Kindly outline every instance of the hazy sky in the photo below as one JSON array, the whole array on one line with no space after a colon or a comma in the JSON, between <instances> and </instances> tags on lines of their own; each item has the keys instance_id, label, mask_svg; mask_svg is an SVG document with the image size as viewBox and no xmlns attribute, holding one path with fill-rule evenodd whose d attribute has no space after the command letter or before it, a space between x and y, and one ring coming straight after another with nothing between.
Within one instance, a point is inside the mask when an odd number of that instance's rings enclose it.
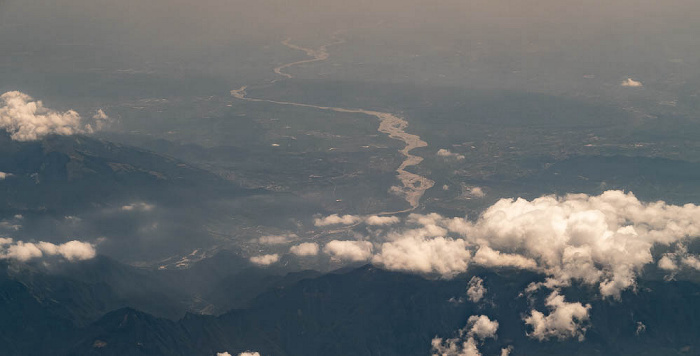
<instances>
[{"instance_id":1,"label":"hazy sky","mask_svg":"<svg viewBox=\"0 0 700 356\"><path fill-rule=\"evenodd\" d=\"M144 91L143 79L158 88L191 87L212 87L212 92L226 94L226 87L270 80L275 66L304 56L278 44L289 36L297 43L313 48L328 42L330 35L338 30L348 42L332 50L332 61L314 66L314 73L326 71L329 79L419 82L423 84L499 88L577 95L586 85L592 94L604 86L616 86L630 76L656 95L671 98L678 93L700 86L698 63L700 56L700 24L694 15L700 12L700 2L691 0L654 1L650 0L586 1L537 0L453 0L437 1L415 0L363 0L351 2L335 0L251 1L227 0L187 1L183 0L119 1L95 0L5 0L0 3L0 75L4 77L0 90L22 90L38 97L85 96L171 95L156 89ZM583 75L595 75L601 82L581 81ZM124 82L124 73L135 74Z\"/></svg>"},{"instance_id":2,"label":"hazy sky","mask_svg":"<svg viewBox=\"0 0 700 356\"><path fill-rule=\"evenodd\" d=\"M699 2L690 0L656 1L627 0L615 1L589 0L583 1L535 0L511 1L458 0L435 1L401 0L358 1L350 2L333 0L319 1L302 0L286 1L277 0L257 2L246 1L206 0L196 2L179 0L125 1L90 0L62 0L50 2L35 0L6 0L0 3L0 37L4 48L10 43L27 49L52 44L86 44L119 46L119 51L127 51L132 48L159 50L165 47L173 51L225 45L232 40L272 39L292 35L326 35L331 31L370 28L379 31L387 26L404 30L409 37L414 30L433 33L437 42L441 36L458 37L476 31L486 34L503 33L515 41L530 41L540 39L554 39L554 43L589 38L625 41L627 46L660 44L653 42L656 35L673 33L674 38L667 38L669 47L699 27L694 15L700 10Z\"/></svg>"}]
</instances>

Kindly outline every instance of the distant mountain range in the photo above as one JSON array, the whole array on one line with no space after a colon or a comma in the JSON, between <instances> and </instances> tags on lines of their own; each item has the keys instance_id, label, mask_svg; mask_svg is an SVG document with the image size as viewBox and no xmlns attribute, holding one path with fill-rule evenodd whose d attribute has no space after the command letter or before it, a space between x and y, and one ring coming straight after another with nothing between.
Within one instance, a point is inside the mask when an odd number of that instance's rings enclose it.
<instances>
[{"instance_id":1,"label":"distant mountain range","mask_svg":"<svg viewBox=\"0 0 700 356\"><path fill-rule=\"evenodd\" d=\"M484 355L498 355L502 347L515 346L512 355L692 355L700 351L700 284L684 281L641 280L637 292L624 292L621 301L602 300L586 287L573 287L563 290L569 299L589 301L592 306L590 325L582 343L575 339L539 341L526 337L528 330L522 319L533 306L528 298L518 295L528 284L543 277L533 273L504 270L499 272L477 269L451 280L430 280L418 276L386 271L368 266L321 275L316 272L294 273L285 277L248 268L239 274L259 274L247 281L232 276L228 283L201 283L202 287L218 285L240 307L218 316L189 314L171 319L183 309L182 294L174 293L176 280L183 286L190 284L187 275L203 276L217 269L212 262L194 267L193 271L168 276L124 266L103 257L84 265L57 272L43 272L25 265L5 264L0 284L0 349L7 355L211 355L225 351L233 354L247 350L258 351L265 355L429 355L432 337L453 338L471 315L485 315L500 322L497 340L487 340L480 348ZM467 282L474 274L483 278L488 289L485 300L474 304L465 298ZM243 267L235 262L218 270ZM223 260L232 260L231 255L223 255ZM155 317L152 312L172 318ZM640 332L637 323L643 323L644 329Z\"/></svg>"}]
</instances>

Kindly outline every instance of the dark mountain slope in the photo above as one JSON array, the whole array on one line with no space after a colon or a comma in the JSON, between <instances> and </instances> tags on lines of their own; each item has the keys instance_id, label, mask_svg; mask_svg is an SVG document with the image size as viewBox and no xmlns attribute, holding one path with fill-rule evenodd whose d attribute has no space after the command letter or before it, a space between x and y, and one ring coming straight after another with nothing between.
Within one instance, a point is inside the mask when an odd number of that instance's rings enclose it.
<instances>
[{"instance_id":1,"label":"dark mountain slope","mask_svg":"<svg viewBox=\"0 0 700 356\"><path fill-rule=\"evenodd\" d=\"M63 317L63 308L55 301L38 299L22 284L16 281L4 280L0 279L0 345L2 345L0 354L7 356L16 356L27 355L27 350L54 350L60 354L69 344L70 339L76 326Z\"/></svg>"},{"instance_id":2,"label":"dark mountain slope","mask_svg":"<svg viewBox=\"0 0 700 356\"><path fill-rule=\"evenodd\" d=\"M30 284L3 277L1 281L2 347L11 355L69 354L74 355L211 355L225 351L235 354L247 350L255 350L264 355L428 355L433 337L453 338L471 315L485 315L499 322L498 339L488 340L479 347L484 355L499 354L501 348L514 345L513 355L685 355L700 351L700 284L683 281L640 280L638 292L625 291L621 301L601 300L594 289L584 286L573 286L562 291L569 302L591 303L590 319L584 343L575 339L538 341L527 337L528 328L522 320L534 308L547 314L544 299L549 292L540 290L531 298L519 295L528 284L543 279L538 274L505 270L498 272L477 269L452 280L431 280L413 275L386 271L369 266L312 278L312 273L298 273L285 277L262 277L276 281L244 309L234 310L218 317L189 314L177 321L157 317L130 308L113 310L89 325L80 322L106 308L140 303L138 297L124 298L124 293L111 288L124 278L154 285L144 287L144 299L152 288L159 289L162 297L151 297L155 305L145 305L152 310L167 310L170 303L177 302L173 286L119 269L114 277L102 272L89 276L76 276L76 280L43 280L37 277ZM483 301L474 304L466 298L467 282L472 275L481 276L488 291ZM258 289L233 277L239 289ZM237 291L233 285L228 287L235 300ZM96 281L101 274L105 276L103 285ZM95 267L108 262L96 260ZM32 342L39 337L45 342Z\"/></svg>"},{"instance_id":3,"label":"dark mountain slope","mask_svg":"<svg viewBox=\"0 0 700 356\"><path fill-rule=\"evenodd\" d=\"M175 324L164 321L150 327L127 328L124 332L109 328L114 319L100 319L88 329L101 330L99 334L88 334L74 350L75 354L116 355L123 345L155 343L147 354L152 355L178 354L179 350L186 350L193 355L210 355L225 350L232 353L252 349L267 355L427 355L430 351L430 342L433 337L453 338L471 315L486 315L500 323L497 340L487 340L480 348L484 354L498 354L503 346L515 345L514 355L615 355L692 354L700 349L700 325L694 321L700 319L700 286L687 282L642 281L638 293L625 292L621 303L595 297L595 291L581 286L564 291L570 301L587 301L591 303L591 323L584 343L573 339L561 341L555 339L541 342L526 337L528 330L521 318L532 310L527 297L517 297L526 285L540 277L530 273L473 271L485 279L489 292L485 302L477 304L464 300L468 276L449 281L424 279L416 276L384 271L373 267L364 267L347 273L326 275L318 278L303 280L289 287L274 289L257 297L249 309L230 312L217 318L190 315ZM112 339L113 348L94 348L95 338L106 338L115 333L129 337ZM542 303L545 293L534 298L536 309L547 312ZM162 333L166 331L178 339L172 345ZM642 322L646 329L637 335L637 322Z\"/></svg>"},{"instance_id":4,"label":"dark mountain slope","mask_svg":"<svg viewBox=\"0 0 700 356\"><path fill-rule=\"evenodd\" d=\"M0 181L0 221L13 220L14 231L0 225L0 231L17 240L61 243L75 239L99 242L98 251L121 261L150 265L163 261L175 262L193 253L201 253L215 246L237 246L237 239L246 240L256 236L244 236L247 227L263 225L269 227L296 228L295 219L306 218L324 210L292 194L273 193L260 189L246 189L231 181L178 160L140 149L82 136L49 136L40 141L28 142L15 142L4 132L0 132L0 171L8 175ZM272 221L268 217L273 214L279 218Z\"/></svg>"}]
</instances>

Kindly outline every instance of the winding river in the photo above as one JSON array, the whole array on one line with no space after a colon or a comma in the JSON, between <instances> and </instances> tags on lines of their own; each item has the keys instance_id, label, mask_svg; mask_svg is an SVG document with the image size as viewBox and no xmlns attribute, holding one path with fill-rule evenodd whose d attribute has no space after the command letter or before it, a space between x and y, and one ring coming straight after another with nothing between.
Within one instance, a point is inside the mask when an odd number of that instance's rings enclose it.
<instances>
[{"instance_id":1,"label":"winding river","mask_svg":"<svg viewBox=\"0 0 700 356\"><path fill-rule=\"evenodd\" d=\"M384 212L377 215L387 215L415 210L420 204L420 200L426 191L435 185L433 180L405 170L409 167L417 165L422 162L423 158L410 153L413 149L429 145L418 136L404 132L409 123L402 118L391 113L352 108L345 108L322 106L308 104L247 97L246 85L239 89L231 91L231 95L238 99L253 102L260 102L318 109L344 113L356 113L376 117L380 123L378 131L387 135L393 139L405 142L405 147L399 151L405 158L396 171L402 186L398 187L392 187L393 191L400 194L409 204L412 208L399 212ZM301 64L327 60L329 56L327 46L343 43L343 39L337 39L332 43L324 45L315 50L291 44L289 38L281 43L290 48L303 51L311 58L282 65L274 68L274 72L289 79L294 77L282 70L290 67Z\"/></svg>"},{"instance_id":2,"label":"winding river","mask_svg":"<svg viewBox=\"0 0 700 356\"><path fill-rule=\"evenodd\" d=\"M320 46L318 49L310 49L298 46L290 43L291 39L289 38L283 41L282 44L292 49L304 51L308 57L312 57L311 59L303 60L285 64L274 68L274 72L289 79L293 78L293 76L283 71L285 69L297 65L327 60L330 56L330 55L327 49L329 46L341 44L346 41L343 39L339 39L333 34L334 42Z\"/></svg>"}]
</instances>

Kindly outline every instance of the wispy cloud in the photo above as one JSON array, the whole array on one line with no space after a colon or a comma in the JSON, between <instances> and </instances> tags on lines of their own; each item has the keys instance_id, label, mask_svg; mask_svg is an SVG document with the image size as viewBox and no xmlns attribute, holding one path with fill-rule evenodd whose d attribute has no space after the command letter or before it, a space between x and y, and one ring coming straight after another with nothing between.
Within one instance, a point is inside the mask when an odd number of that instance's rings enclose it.
<instances>
[{"instance_id":1,"label":"wispy cloud","mask_svg":"<svg viewBox=\"0 0 700 356\"><path fill-rule=\"evenodd\" d=\"M150 211L154 209L156 205L146 203L144 202L137 202L129 204L128 204L121 207L120 210L125 211Z\"/></svg>"},{"instance_id":2,"label":"wispy cloud","mask_svg":"<svg viewBox=\"0 0 700 356\"><path fill-rule=\"evenodd\" d=\"M289 233L288 234L274 235L267 235L259 237L256 241L260 244L265 245L281 245L288 244L298 238L297 234Z\"/></svg>"},{"instance_id":3,"label":"wispy cloud","mask_svg":"<svg viewBox=\"0 0 700 356\"><path fill-rule=\"evenodd\" d=\"M621 86L626 87L642 87L643 85L640 81L636 81L631 78L628 78L622 82L621 85Z\"/></svg>"},{"instance_id":4,"label":"wispy cloud","mask_svg":"<svg viewBox=\"0 0 700 356\"><path fill-rule=\"evenodd\" d=\"M454 153L447 149L439 149L436 154L436 155L440 157L458 160L464 160L466 156L456 153Z\"/></svg>"}]
</instances>

